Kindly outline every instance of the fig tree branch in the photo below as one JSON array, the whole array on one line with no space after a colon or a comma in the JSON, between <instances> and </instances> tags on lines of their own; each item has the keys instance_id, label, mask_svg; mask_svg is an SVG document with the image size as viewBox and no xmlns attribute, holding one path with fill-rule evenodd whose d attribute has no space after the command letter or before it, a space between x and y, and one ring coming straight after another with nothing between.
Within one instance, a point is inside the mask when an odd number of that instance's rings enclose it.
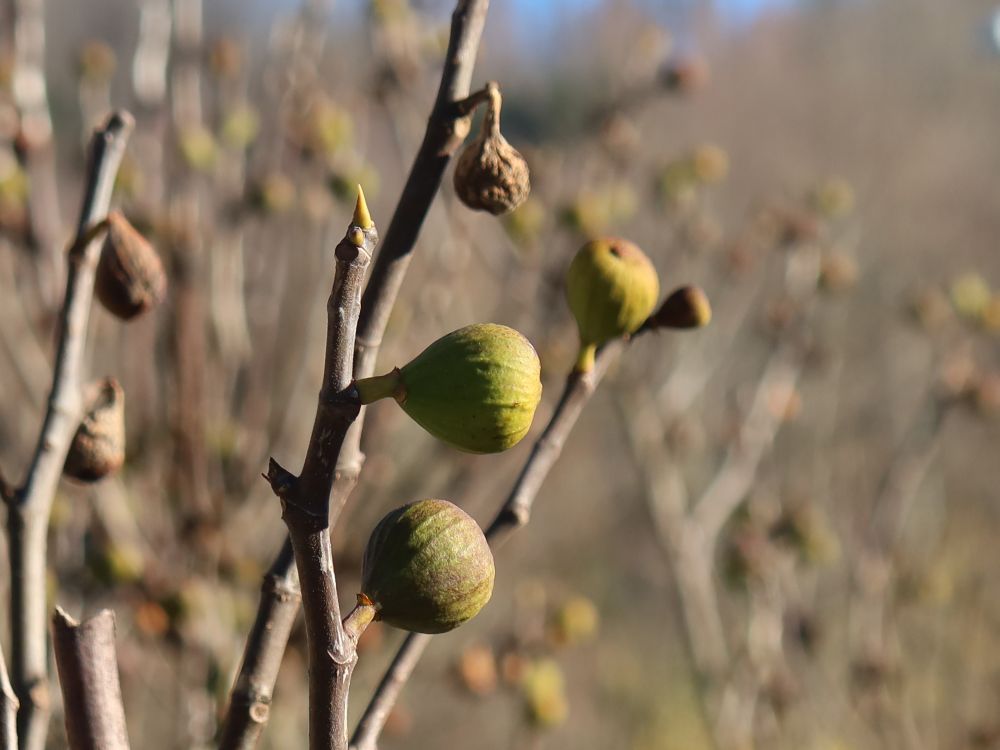
<instances>
[{"instance_id":1,"label":"fig tree branch","mask_svg":"<svg viewBox=\"0 0 1000 750\"><path fill-rule=\"evenodd\" d=\"M330 539L329 502L340 451L346 432L360 411L360 401L352 385L354 344L363 280L377 236L362 197L359 193L358 208L345 237L336 247L336 271L328 306L328 326L325 369L310 441L300 474L296 476L284 469L272 457L266 477L282 504L282 517L288 529L300 584L308 646L309 676L309 740L312 750L347 750L347 705L350 679L357 660L356 647L357 633L343 627Z\"/></svg>"},{"instance_id":2,"label":"fig tree branch","mask_svg":"<svg viewBox=\"0 0 1000 750\"><path fill-rule=\"evenodd\" d=\"M104 610L80 624L57 607L52 619L54 650L64 704L65 720L70 750L128 750L129 746L115 647L115 618L111 610Z\"/></svg>"},{"instance_id":3,"label":"fig tree branch","mask_svg":"<svg viewBox=\"0 0 1000 750\"><path fill-rule=\"evenodd\" d=\"M16 725L18 705L18 701L10 683L2 648L0 648L0 750L17 750L17 738Z\"/></svg>"},{"instance_id":4,"label":"fig tree branch","mask_svg":"<svg viewBox=\"0 0 1000 750\"><path fill-rule=\"evenodd\" d=\"M355 346L354 377L372 376L382 338L418 236L448 162L465 137L474 97L469 97L472 74L487 14L489 0L458 0L453 14L449 42L438 91L424 137L390 223L389 229L364 293ZM255 622L244 651L244 656L220 745L223 750L254 747L267 720L267 709L298 602L284 593L296 583L290 543L288 539L269 570ZM364 459L360 444L364 412L349 429L336 471L329 509L330 526L334 526L359 476ZM287 626L271 629L263 626L274 617L287 618Z\"/></svg>"},{"instance_id":5,"label":"fig tree branch","mask_svg":"<svg viewBox=\"0 0 1000 750\"><path fill-rule=\"evenodd\" d=\"M76 234L68 255L65 297L59 319L59 336L52 384L43 423L24 483L14 493L9 505L8 525L11 583L12 680L21 705L18 717L18 732L23 750L41 750L44 744L48 714L46 585L46 533L53 499L71 441L82 415L81 368L93 292L94 276L101 249L99 233L94 231L107 215L114 182L134 120L127 112L116 112L95 133L90 143L85 191Z\"/></svg>"}]
</instances>

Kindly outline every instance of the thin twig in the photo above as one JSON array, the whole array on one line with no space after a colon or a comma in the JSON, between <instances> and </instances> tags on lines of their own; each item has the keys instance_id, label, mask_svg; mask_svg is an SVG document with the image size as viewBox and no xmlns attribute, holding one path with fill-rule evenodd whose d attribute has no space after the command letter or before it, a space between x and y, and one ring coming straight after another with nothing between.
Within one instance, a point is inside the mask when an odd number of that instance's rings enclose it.
<instances>
[{"instance_id":1,"label":"thin twig","mask_svg":"<svg viewBox=\"0 0 1000 750\"><path fill-rule=\"evenodd\" d=\"M336 247L336 272L328 305L328 329L325 370L310 442L300 476L293 476L272 458L266 478L281 502L299 577L308 644L309 670L309 737L311 750L347 750L347 703L350 680L357 659L355 638L342 625L329 530L329 501L334 482L337 462L346 432L360 410L360 401L352 385L354 340L364 275L378 235L369 220L362 220L363 198L359 196L359 207L344 239Z\"/></svg>"},{"instance_id":2,"label":"thin twig","mask_svg":"<svg viewBox=\"0 0 1000 750\"><path fill-rule=\"evenodd\" d=\"M571 372L567 379L562 395L545 429L536 441L526 462L511 491L485 533L492 549L498 549L512 533L529 522L532 508L545 479L561 453L566 440L582 411L609 367L626 345L623 341L614 341L600 350L589 373ZM359 722L351 741L351 750L373 750L390 712L430 640L431 635L410 633L398 650Z\"/></svg>"},{"instance_id":3,"label":"thin twig","mask_svg":"<svg viewBox=\"0 0 1000 750\"><path fill-rule=\"evenodd\" d=\"M0 750L17 750L17 733L16 728L18 704L17 698L10 683L4 658L2 648L0 648Z\"/></svg>"},{"instance_id":4,"label":"thin twig","mask_svg":"<svg viewBox=\"0 0 1000 750\"><path fill-rule=\"evenodd\" d=\"M112 611L106 609L80 624L57 607L52 619L55 656L65 708L65 720L70 750L128 750L129 746L115 647L115 619Z\"/></svg>"},{"instance_id":5,"label":"thin twig","mask_svg":"<svg viewBox=\"0 0 1000 750\"><path fill-rule=\"evenodd\" d=\"M269 718L273 689L288 640L298 612L301 599L291 542L286 538L281 552L266 575L262 586L260 603L252 629L248 637L246 653L231 694L230 703L219 744L220 750L250 750L255 747Z\"/></svg>"},{"instance_id":6,"label":"thin twig","mask_svg":"<svg viewBox=\"0 0 1000 750\"><path fill-rule=\"evenodd\" d=\"M101 247L98 237L92 236L92 228L105 218L109 207L113 185L134 120L127 112L116 112L95 133L90 146L86 186L76 236L69 253L65 297L60 316L59 341L47 409L26 480L9 505L11 584L12 678L21 706L18 718L18 733L24 750L43 749L48 715L46 593L46 535L51 506L69 446L81 416L81 366L93 293L93 281Z\"/></svg>"},{"instance_id":7,"label":"thin twig","mask_svg":"<svg viewBox=\"0 0 1000 750\"><path fill-rule=\"evenodd\" d=\"M354 377L372 376L384 332L418 236L451 155L457 150L468 130L468 106L462 104L469 96L472 74L487 14L489 0L458 0L452 19L451 32L438 92L422 144L415 158L363 297L354 354ZM255 698L252 704L232 703L226 718L221 750L247 749L255 747L266 721L266 712L258 711L259 719L249 720L244 705L258 705L256 698L269 701L282 654L286 648L289 630L257 628L267 616L263 611L279 606L274 591L265 585L255 624L246 645L237 685L253 685ZM361 450L362 413L353 423L341 450L330 500L329 521L331 527L335 524L359 476L364 460ZM269 571L269 575L285 581L295 580L287 543ZM289 602L284 605L295 610L297 603Z\"/></svg>"},{"instance_id":8,"label":"thin twig","mask_svg":"<svg viewBox=\"0 0 1000 750\"><path fill-rule=\"evenodd\" d=\"M374 374L377 357L388 321L414 250L416 241L449 161L468 133L470 123L462 103L469 95L472 76L490 0L458 0L452 16L450 38L436 100L422 141L385 236L382 249L374 263L370 279L364 293L356 343L354 374L357 379ZM345 460L353 466L361 461L360 438L363 421L363 414L349 434L344 453Z\"/></svg>"}]
</instances>

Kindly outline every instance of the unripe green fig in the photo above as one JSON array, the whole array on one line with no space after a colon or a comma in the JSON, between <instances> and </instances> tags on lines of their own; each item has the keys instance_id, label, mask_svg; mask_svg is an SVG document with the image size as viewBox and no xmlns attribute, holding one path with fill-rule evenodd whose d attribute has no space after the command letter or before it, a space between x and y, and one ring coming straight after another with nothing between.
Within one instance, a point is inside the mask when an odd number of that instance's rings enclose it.
<instances>
[{"instance_id":1,"label":"unripe green fig","mask_svg":"<svg viewBox=\"0 0 1000 750\"><path fill-rule=\"evenodd\" d=\"M490 599L495 577L494 560L487 541L479 525L465 512L446 500L424 499L400 507L386 515L376 526L369 539L363 556L361 603L374 605L376 619L398 628L423 633L442 633L453 629L475 616Z\"/></svg>"},{"instance_id":2,"label":"unripe green fig","mask_svg":"<svg viewBox=\"0 0 1000 750\"><path fill-rule=\"evenodd\" d=\"M581 347L576 369L582 373L592 369L595 349L611 339L626 336L636 331L653 311L659 294L659 280L654 266L638 246L624 239L611 238L590 241L582 247L572 261L567 274L567 299L580 331Z\"/></svg>"},{"instance_id":3,"label":"unripe green fig","mask_svg":"<svg viewBox=\"0 0 1000 750\"><path fill-rule=\"evenodd\" d=\"M408 415L434 436L462 450L475 453L492 453L506 450L520 441L528 431L541 396L540 361L530 342L519 332L500 324L474 324L452 332L434 342L408 364L385 375L360 379L355 384L364 405L385 397L394 397Z\"/></svg>"}]
</instances>

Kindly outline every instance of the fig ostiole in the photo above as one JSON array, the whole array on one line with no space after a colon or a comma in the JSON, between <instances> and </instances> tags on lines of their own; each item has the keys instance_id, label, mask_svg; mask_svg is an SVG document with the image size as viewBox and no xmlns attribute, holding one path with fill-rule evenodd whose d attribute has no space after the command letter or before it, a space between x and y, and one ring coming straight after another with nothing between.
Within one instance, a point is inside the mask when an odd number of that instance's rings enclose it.
<instances>
[{"instance_id":1,"label":"fig ostiole","mask_svg":"<svg viewBox=\"0 0 1000 750\"><path fill-rule=\"evenodd\" d=\"M519 332L500 324L474 324L452 332L434 342L409 363L383 375L360 379L355 383L361 402L367 404L385 398L394 398L408 415L429 433L461 450L476 453L492 453L504 451L518 443L528 432L542 392L539 358L530 342Z\"/></svg>"},{"instance_id":2,"label":"fig ostiole","mask_svg":"<svg viewBox=\"0 0 1000 750\"><path fill-rule=\"evenodd\" d=\"M572 261L567 274L567 299L578 326L580 337L580 350L575 368L579 373L592 370L596 349L611 339L628 336L639 329L653 311L659 294L659 280L653 264L638 246L624 239L610 238L590 241L581 248Z\"/></svg>"},{"instance_id":3,"label":"fig ostiole","mask_svg":"<svg viewBox=\"0 0 1000 750\"><path fill-rule=\"evenodd\" d=\"M491 598L495 575L494 560L486 538L476 521L451 502L439 499L424 499L397 508L381 519L370 536L364 553L362 571L362 590L358 598L360 608L371 606L373 611L363 613L394 627L421 633L440 633L452 630L475 616Z\"/></svg>"}]
</instances>

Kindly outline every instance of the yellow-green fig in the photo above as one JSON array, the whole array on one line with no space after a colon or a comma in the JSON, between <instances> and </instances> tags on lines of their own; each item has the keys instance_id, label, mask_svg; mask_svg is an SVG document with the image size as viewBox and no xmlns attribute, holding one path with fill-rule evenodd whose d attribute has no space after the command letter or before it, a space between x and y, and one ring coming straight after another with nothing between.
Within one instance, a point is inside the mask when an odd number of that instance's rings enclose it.
<instances>
[{"instance_id":1,"label":"yellow-green fig","mask_svg":"<svg viewBox=\"0 0 1000 750\"><path fill-rule=\"evenodd\" d=\"M492 453L506 450L521 440L529 430L542 390L539 359L531 343L520 333L504 325L486 323L467 326L438 339L409 363L384 375L357 380L356 386L362 403L367 404L382 398L393 397L410 417L434 436L462 450L475 453Z\"/></svg>"},{"instance_id":2,"label":"yellow-green fig","mask_svg":"<svg viewBox=\"0 0 1000 750\"><path fill-rule=\"evenodd\" d=\"M424 499L403 506L389 513L377 524L370 537L363 556L361 603L374 606L376 619L398 628L423 633L442 633L453 629L475 616L491 598L495 575L494 560L485 536L476 521L452 503L438 499Z\"/></svg>"},{"instance_id":3,"label":"yellow-green fig","mask_svg":"<svg viewBox=\"0 0 1000 750\"><path fill-rule=\"evenodd\" d=\"M649 259L637 245L622 239L610 238L590 241L581 248L571 263L567 277L567 299L579 327L581 347L576 369L584 373L592 368L595 349L611 339L629 335L637 330L654 310L659 293L659 282L656 270Z\"/></svg>"}]
</instances>

